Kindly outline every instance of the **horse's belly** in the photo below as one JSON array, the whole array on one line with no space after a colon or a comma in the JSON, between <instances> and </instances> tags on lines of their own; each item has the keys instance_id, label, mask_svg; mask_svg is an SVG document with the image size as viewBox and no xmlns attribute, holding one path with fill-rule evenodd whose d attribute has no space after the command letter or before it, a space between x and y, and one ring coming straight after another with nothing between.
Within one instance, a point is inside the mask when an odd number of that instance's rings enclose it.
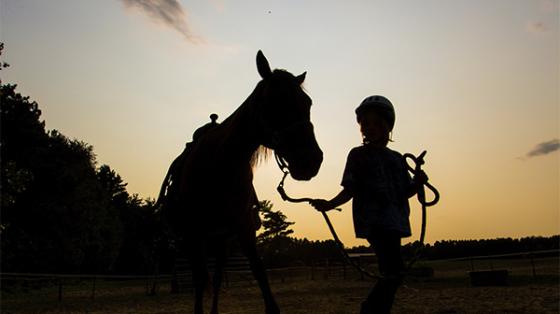
<instances>
[{"instance_id":1,"label":"horse's belly","mask_svg":"<svg viewBox=\"0 0 560 314\"><path fill-rule=\"evenodd\" d=\"M219 208L211 206L206 207L200 206L201 207L184 208L185 212L175 219L174 223L185 235L190 236L218 237L227 236L237 233L238 230L245 228L251 228L253 224L250 220L245 210L236 210L232 208L223 207Z\"/></svg>"}]
</instances>

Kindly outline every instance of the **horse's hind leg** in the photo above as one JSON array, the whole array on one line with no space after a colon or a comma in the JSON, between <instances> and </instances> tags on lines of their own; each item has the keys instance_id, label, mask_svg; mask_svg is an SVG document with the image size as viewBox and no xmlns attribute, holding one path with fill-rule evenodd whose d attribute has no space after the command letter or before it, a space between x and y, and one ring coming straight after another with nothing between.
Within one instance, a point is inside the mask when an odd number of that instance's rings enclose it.
<instances>
[{"instance_id":1,"label":"horse's hind leg","mask_svg":"<svg viewBox=\"0 0 560 314\"><path fill-rule=\"evenodd\" d=\"M280 311L272 293L264 266L260 258L257 253L256 244L256 240L254 232L250 235L240 235L239 240L241 246L250 263L251 270L254 276L257 281L263 296L265 304L265 314L279 314Z\"/></svg>"},{"instance_id":2,"label":"horse's hind leg","mask_svg":"<svg viewBox=\"0 0 560 314\"><path fill-rule=\"evenodd\" d=\"M219 294L221 286L223 276L223 272L227 261L227 244L224 242L218 244L216 251L216 259L215 270L213 278L213 298L212 303L211 314L218 314L218 310Z\"/></svg>"},{"instance_id":3,"label":"horse's hind leg","mask_svg":"<svg viewBox=\"0 0 560 314\"><path fill-rule=\"evenodd\" d=\"M190 260L192 269L192 277L195 293L194 314L203 314L204 311L203 306L203 301L204 291L206 286L208 282L208 273L204 251L205 250L201 249L193 253Z\"/></svg>"}]
</instances>

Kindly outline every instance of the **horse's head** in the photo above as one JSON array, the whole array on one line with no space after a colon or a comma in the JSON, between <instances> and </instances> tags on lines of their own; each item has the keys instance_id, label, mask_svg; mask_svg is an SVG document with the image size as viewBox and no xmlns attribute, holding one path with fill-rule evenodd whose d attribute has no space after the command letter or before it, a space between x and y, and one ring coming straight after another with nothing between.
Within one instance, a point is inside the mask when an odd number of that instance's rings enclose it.
<instances>
[{"instance_id":1,"label":"horse's head","mask_svg":"<svg viewBox=\"0 0 560 314\"><path fill-rule=\"evenodd\" d=\"M268 61L260 50L257 55L257 70L263 79L259 84L260 91L259 100L259 114L262 125L262 144L269 148L274 149L276 154L287 163L288 168L293 178L297 180L309 180L317 174L323 159L323 154L316 141L310 117L310 109L312 102L310 98L303 90L301 86L305 78L306 73L296 76L284 70L271 71Z\"/></svg>"}]
</instances>

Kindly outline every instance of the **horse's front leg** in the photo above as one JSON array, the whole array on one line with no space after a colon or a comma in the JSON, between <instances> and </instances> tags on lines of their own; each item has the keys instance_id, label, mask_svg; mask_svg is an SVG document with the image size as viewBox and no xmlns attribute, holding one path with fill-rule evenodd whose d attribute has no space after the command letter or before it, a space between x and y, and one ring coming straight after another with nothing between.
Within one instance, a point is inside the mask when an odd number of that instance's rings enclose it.
<instances>
[{"instance_id":1,"label":"horse's front leg","mask_svg":"<svg viewBox=\"0 0 560 314\"><path fill-rule=\"evenodd\" d=\"M205 256L203 249L197 253L192 255L190 260L192 269L192 277L195 293L194 314L204 314L203 302L204 292L206 286L208 282L208 273Z\"/></svg>"},{"instance_id":2,"label":"horse's front leg","mask_svg":"<svg viewBox=\"0 0 560 314\"><path fill-rule=\"evenodd\" d=\"M280 310L272 293L264 266L257 252L255 232L248 232L239 236L239 240L241 247L249 261L252 272L257 281L263 296L265 304L265 314L279 314Z\"/></svg>"},{"instance_id":3,"label":"horse's front leg","mask_svg":"<svg viewBox=\"0 0 560 314\"><path fill-rule=\"evenodd\" d=\"M227 245L225 241L218 244L216 251L216 259L215 270L213 278L213 298L212 303L211 314L218 314L218 310L219 294L221 286L223 276L223 272L227 261Z\"/></svg>"}]
</instances>

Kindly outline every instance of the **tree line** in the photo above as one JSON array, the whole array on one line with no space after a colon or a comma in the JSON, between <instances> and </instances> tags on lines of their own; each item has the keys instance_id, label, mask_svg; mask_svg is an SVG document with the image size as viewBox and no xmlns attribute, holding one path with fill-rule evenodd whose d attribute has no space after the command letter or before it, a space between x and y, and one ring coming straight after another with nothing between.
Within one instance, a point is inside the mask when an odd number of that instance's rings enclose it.
<instances>
[{"instance_id":1,"label":"tree line","mask_svg":"<svg viewBox=\"0 0 560 314\"><path fill-rule=\"evenodd\" d=\"M532 252L550 250L558 250L560 245L560 235L556 235L548 237L539 237L535 236L519 238L518 239L510 238L459 240L449 240L437 241L433 244L426 244L422 251L422 255L424 259L444 259L468 257L494 255L509 254L523 252ZM417 244L413 243L405 247L405 249L411 249Z\"/></svg>"},{"instance_id":2,"label":"tree line","mask_svg":"<svg viewBox=\"0 0 560 314\"><path fill-rule=\"evenodd\" d=\"M56 130L46 131L44 121L40 120L41 112L37 104L15 91L16 85L1 86L1 214L2 271L22 272L26 271L47 272L103 272L112 267L117 268L133 256L145 255L143 225L149 224L153 209L153 201L140 199L137 195L129 195L120 176L107 165L97 167L93 147L81 141L68 138Z\"/></svg>"}]
</instances>

